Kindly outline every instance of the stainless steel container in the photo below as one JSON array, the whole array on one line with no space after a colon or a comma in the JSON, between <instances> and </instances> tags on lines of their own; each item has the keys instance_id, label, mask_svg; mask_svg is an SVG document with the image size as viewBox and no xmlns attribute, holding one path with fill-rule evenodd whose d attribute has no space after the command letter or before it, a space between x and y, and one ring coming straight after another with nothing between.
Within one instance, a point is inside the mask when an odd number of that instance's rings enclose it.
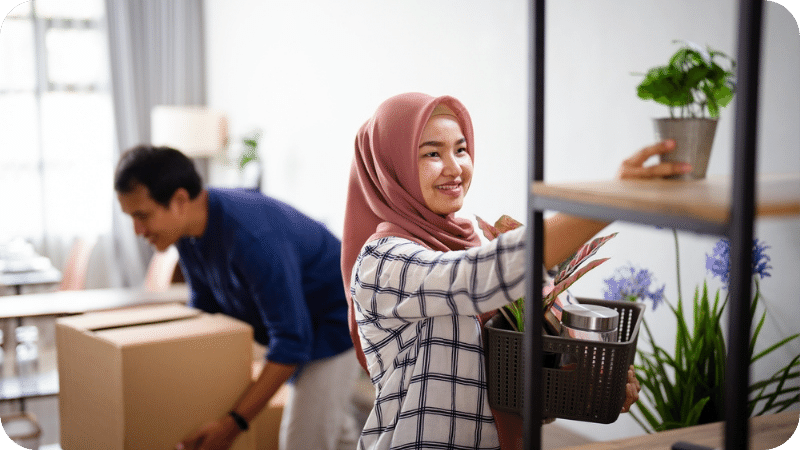
<instances>
[{"instance_id":1,"label":"stainless steel container","mask_svg":"<svg viewBox=\"0 0 800 450\"><path fill-rule=\"evenodd\" d=\"M572 304L563 306L562 320L562 324L560 336L572 338L605 342L617 342L618 336L619 313L613 309L597 305L585 304Z\"/></svg>"}]
</instances>

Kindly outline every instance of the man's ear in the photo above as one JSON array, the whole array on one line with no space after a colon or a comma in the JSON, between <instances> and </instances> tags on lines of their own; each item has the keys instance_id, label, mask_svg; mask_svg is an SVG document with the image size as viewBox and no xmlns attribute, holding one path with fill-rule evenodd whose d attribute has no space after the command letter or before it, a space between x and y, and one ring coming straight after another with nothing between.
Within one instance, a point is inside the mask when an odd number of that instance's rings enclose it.
<instances>
[{"instance_id":1,"label":"man's ear","mask_svg":"<svg viewBox=\"0 0 800 450\"><path fill-rule=\"evenodd\" d=\"M175 208L175 212L177 212L181 214L185 214L188 206L191 200L190 196L188 192L185 188L178 188L173 194L170 200L170 209Z\"/></svg>"}]
</instances>

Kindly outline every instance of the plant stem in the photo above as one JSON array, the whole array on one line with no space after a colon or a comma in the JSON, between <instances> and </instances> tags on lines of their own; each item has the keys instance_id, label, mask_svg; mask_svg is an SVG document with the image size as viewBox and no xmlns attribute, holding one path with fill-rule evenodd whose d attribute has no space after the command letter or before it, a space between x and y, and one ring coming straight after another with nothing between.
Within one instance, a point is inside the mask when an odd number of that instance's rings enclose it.
<instances>
[{"instance_id":1,"label":"plant stem","mask_svg":"<svg viewBox=\"0 0 800 450\"><path fill-rule=\"evenodd\" d=\"M673 228L672 230L674 238L675 245L676 265L676 277L677 289L678 301L682 303L682 296L681 292L682 292L680 272L680 255L678 241L678 237L677 230Z\"/></svg>"}]
</instances>

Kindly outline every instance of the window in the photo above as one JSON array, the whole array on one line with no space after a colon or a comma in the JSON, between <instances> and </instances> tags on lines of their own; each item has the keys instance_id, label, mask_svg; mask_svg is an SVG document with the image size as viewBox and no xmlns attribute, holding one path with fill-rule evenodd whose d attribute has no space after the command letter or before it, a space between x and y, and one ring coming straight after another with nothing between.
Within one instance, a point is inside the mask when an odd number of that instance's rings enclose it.
<instances>
[{"instance_id":1,"label":"window","mask_svg":"<svg viewBox=\"0 0 800 450\"><path fill-rule=\"evenodd\" d=\"M0 200L0 241L16 237L37 241L46 236L98 235L110 231L113 202L114 126L112 102L110 91L104 4L103 0L34 0L17 5L6 18L0 30Z\"/></svg>"}]
</instances>

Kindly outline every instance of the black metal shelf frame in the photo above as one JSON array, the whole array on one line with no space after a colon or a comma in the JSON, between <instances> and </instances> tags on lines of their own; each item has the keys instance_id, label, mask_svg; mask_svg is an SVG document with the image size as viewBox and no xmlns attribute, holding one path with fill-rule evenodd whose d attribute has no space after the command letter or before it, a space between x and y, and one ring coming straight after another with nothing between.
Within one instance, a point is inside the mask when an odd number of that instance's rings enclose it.
<instances>
[{"instance_id":1,"label":"black metal shelf frame","mask_svg":"<svg viewBox=\"0 0 800 450\"><path fill-rule=\"evenodd\" d=\"M724 442L726 449L747 449L749 441L748 407L750 320L749 312L752 283L751 258L756 191L755 179L759 76L764 0L740 0L738 13L737 76L738 82L734 137L733 186L731 197L731 216L728 224L713 224L689 218L649 213L640 213L583 203L542 199L529 192L527 249L530 255L527 266L526 319L530 324L524 340L526 354L524 371L527 375L524 386L524 439L525 449L541 449L541 399L539 394L542 384L542 334L531 330L541 330L541 315L533 312L541 310L542 292L532 287L543 285L542 271L533 269L541 266L543 259L543 211L547 209L609 220L621 220L672 227L689 231L727 236L731 242L731 265L728 346L729 350L726 369ZM530 36L529 181L542 181L544 172L544 120L545 0L532 0L529 9Z\"/></svg>"}]
</instances>

